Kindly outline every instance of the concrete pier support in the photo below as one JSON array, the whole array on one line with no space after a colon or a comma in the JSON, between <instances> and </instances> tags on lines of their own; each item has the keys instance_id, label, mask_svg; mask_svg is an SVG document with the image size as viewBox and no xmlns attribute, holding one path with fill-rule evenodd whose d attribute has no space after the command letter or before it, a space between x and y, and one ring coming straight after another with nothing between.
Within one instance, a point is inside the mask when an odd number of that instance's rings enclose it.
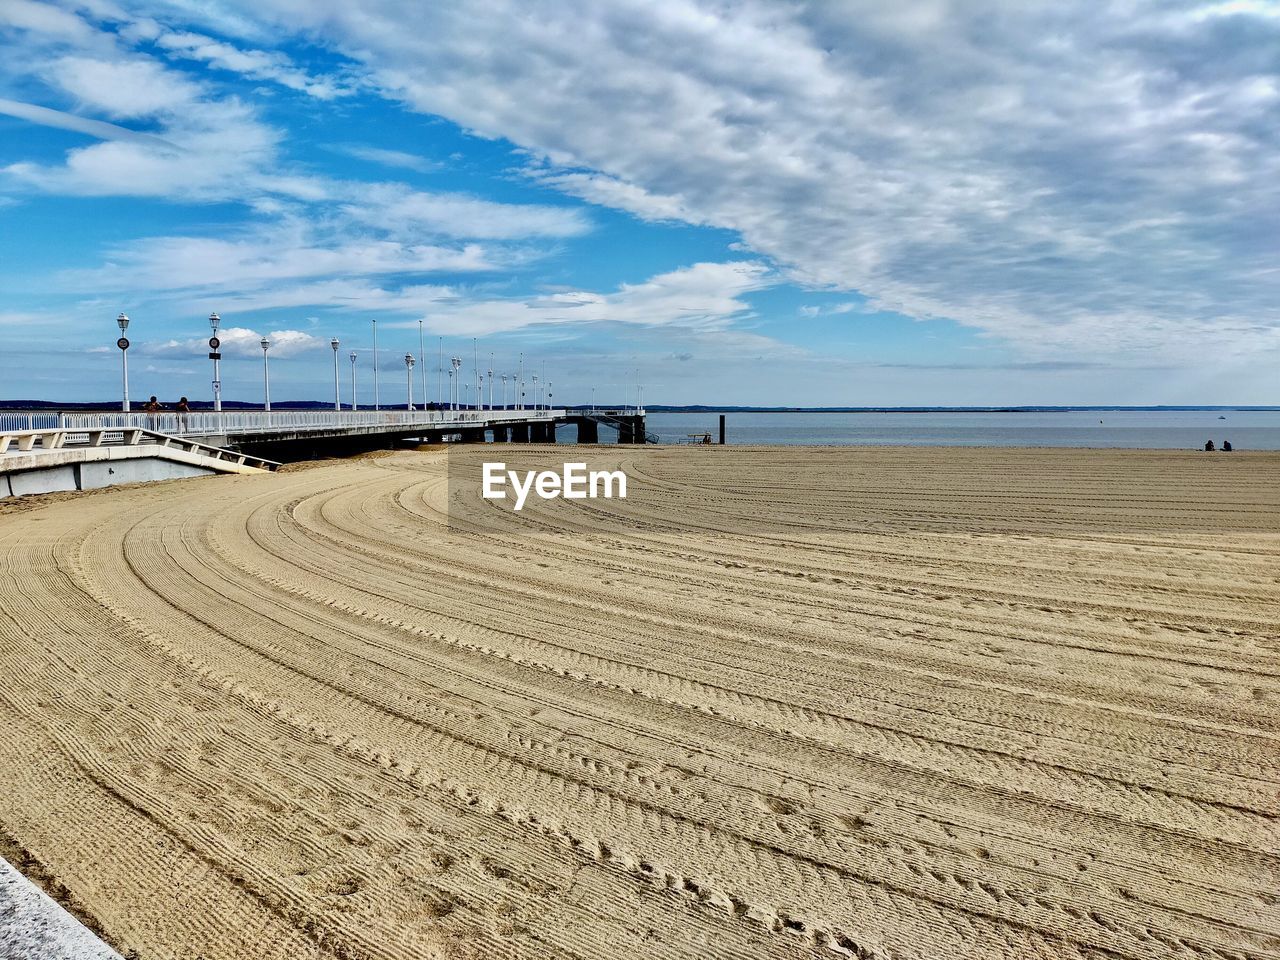
<instances>
[{"instance_id":1,"label":"concrete pier support","mask_svg":"<svg viewBox=\"0 0 1280 960\"><path fill-rule=\"evenodd\" d=\"M505 425L492 426L492 437L494 443L504 443L509 441L509 428Z\"/></svg>"},{"instance_id":2,"label":"concrete pier support","mask_svg":"<svg viewBox=\"0 0 1280 960\"><path fill-rule=\"evenodd\" d=\"M578 442L588 444L597 444L599 441L599 432L598 423L594 420L584 418L577 421L578 437Z\"/></svg>"},{"instance_id":3,"label":"concrete pier support","mask_svg":"<svg viewBox=\"0 0 1280 960\"><path fill-rule=\"evenodd\" d=\"M645 443L645 426L643 417L630 416L619 418L619 433L618 442L622 444Z\"/></svg>"},{"instance_id":4,"label":"concrete pier support","mask_svg":"<svg viewBox=\"0 0 1280 960\"><path fill-rule=\"evenodd\" d=\"M511 426L511 442L526 443L530 441L530 425L526 423L518 423Z\"/></svg>"}]
</instances>

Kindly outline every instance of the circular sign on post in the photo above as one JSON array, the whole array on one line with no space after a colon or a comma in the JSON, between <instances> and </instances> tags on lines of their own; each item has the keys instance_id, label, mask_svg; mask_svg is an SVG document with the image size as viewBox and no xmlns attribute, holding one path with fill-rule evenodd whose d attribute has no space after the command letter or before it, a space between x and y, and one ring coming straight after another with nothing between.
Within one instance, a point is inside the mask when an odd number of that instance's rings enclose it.
<instances>
[{"instance_id":1,"label":"circular sign on post","mask_svg":"<svg viewBox=\"0 0 1280 960\"><path fill-rule=\"evenodd\" d=\"M212 350L217 351L220 346L220 341L218 337L215 336L210 338L209 342L209 346Z\"/></svg>"},{"instance_id":2,"label":"circular sign on post","mask_svg":"<svg viewBox=\"0 0 1280 960\"><path fill-rule=\"evenodd\" d=\"M118 347L122 350L127 350L130 345L130 341L124 337L120 337L116 342Z\"/></svg>"}]
</instances>

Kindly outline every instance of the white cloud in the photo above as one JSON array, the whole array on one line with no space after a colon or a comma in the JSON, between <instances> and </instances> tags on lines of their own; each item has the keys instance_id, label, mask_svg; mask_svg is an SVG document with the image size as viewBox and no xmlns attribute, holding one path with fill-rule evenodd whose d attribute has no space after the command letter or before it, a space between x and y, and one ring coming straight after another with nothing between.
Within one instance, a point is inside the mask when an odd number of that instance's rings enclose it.
<instances>
[{"instance_id":1,"label":"white cloud","mask_svg":"<svg viewBox=\"0 0 1280 960\"><path fill-rule=\"evenodd\" d=\"M304 331L285 329L271 331L264 334L270 342L269 352L273 359L286 359L322 349L330 350L328 339L316 337ZM262 353L261 342L264 333L244 327L228 327L219 330L220 350L229 356L246 357L260 357ZM187 356L202 358L207 355L209 348L206 339L196 338L184 340L173 339L154 343L140 342L136 345L141 353L150 355L167 356Z\"/></svg>"},{"instance_id":2,"label":"white cloud","mask_svg":"<svg viewBox=\"0 0 1280 960\"><path fill-rule=\"evenodd\" d=\"M50 65L48 72L52 81L76 98L83 105L118 119L144 118L190 108L201 96L200 87L195 83L167 69L153 60L137 57L126 60L105 60L79 56L64 56Z\"/></svg>"},{"instance_id":3,"label":"white cloud","mask_svg":"<svg viewBox=\"0 0 1280 960\"><path fill-rule=\"evenodd\" d=\"M304 222L293 221L249 232L243 239L229 240L212 237L167 236L136 241L110 252L108 265L93 270L72 272L63 278L68 287L89 291L222 292L231 297L238 292L275 288L303 278L359 277L424 273L441 271L468 272L492 268L482 248L474 245L451 247L427 244L404 244L390 240L320 237Z\"/></svg>"},{"instance_id":4,"label":"white cloud","mask_svg":"<svg viewBox=\"0 0 1280 960\"><path fill-rule=\"evenodd\" d=\"M10 182L47 192L78 195L148 196L169 199L207 201L250 196L265 190L259 183L277 164L280 132L262 121L254 108L127 46L112 30L92 30L80 21L85 30L24 31L12 42L0 44L8 76L20 76L28 85L37 76L46 82L45 100L70 109L12 100L0 101L0 112L45 125L76 131L105 141L68 150L62 163L20 160L2 168Z\"/></svg>"},{"instance_id":5,"label":"white cloud","mask_svg":"<svg viewBox=\"0 0 1280 960\"><path fill-rule=\"evenodd\" d=\"M279 132L259 122L251 109L234 101L200 103L199 109L176 112L163 123L157 138L118 139L69 150L61 166L19 161L3 169L6 174L30 186L52 193L117 196L142 196L200 201L238 198L254 191L262 170L270 166L276 154ZM118 98L122 109L129 100ZM134 100L139 110L144 104Z\"/></svg>"},{"instance_id":6,"label":"white cloud","mask_svg":"<svg viewBox=\"0 0 1280 960\"><path fill-rule=\"evenodd\" d=\"M538 237L566 238L583 235L591 229L590 219L579 209L562 206L500 203L456 193L415 191L398 184L373 184L347 187L351 200L343 210L353 221L376 226L398 236L436 235L504 240Z\"/></svg>"},{"instance_id":7,"label":"white cloud","mask_svg":"<svg viewBox=\"0 0 1280 960\"><path fill-rule=\"evenodd\" d=\"M169 54L206 63L213 67L237 73L251 78L269 80L324 101L353 93L352 87L332 77L315 77L296 67L288 57L276 51L246 50L199 34L184 31L180 32L161 32L153 39L156 46Z\"/></svg>"},{"instance_id":8,"label":"white cloud","mask_svg":"<svg viewBox=\"0 0 1280 960\"><path fill-rule=\"evenodd\" d=\"M81 133L100 139L113 139L150 142L159 147L173 148L173 144L168 144L158 138L111 123L96 120L28 103L0 98L0 113L41 125Z\"/></svg>"},{"instance_id":9,"label":"white cloud","mask_svg":"<svg viewBox=\"0 0 1280 960\"><path fill-rule=\"evenodd\" d=\"M860 292L884 307L920 318L947 316L1018 342L1030 351L1206 350L1230 339L1240 352L1268 342L1280 319L1280 281L1262 271L1274 258L1274 224L1280 220L1280 119L1273 52L1280 40L1274 5L1249 0L1187 6L1192 17L1153 0L1101 7L1083 0L1047 5L1002 2L790 4L745 0L730 7L694 0L595 4L580 0L487 0L464 7L381 0L354 5L336 0L237 0L236 8L277 33L316 36L364 64L386 96L528 149L531 174L571 194L651 219L678 219L730 228L805 284Z\"/></svg>"},{"instance_id":10,"label":"white cloud","mask_svg":"<svg viewBox=\"0 0 1280 960\"><path fill-rule=\"evenodd\" d=\"M30 0L7 0L0 8L0 25L23 30L32 34L84 42L90 39L95 31L75 14L51 5Z\"/></svg>"},{"instance_id":11,"label":"white cloud","mask_svg":"<svg viewBox=\"0 0 1280 960\"><path fill-rule=\"evenodd\" d=\"M642 326L679 326L708 331L723 331L730 322L750 314L750 305L740 298L743 294L769 286L773 281L766 266L757 262L740 261L727 263L703 263L657 275L639 284L622 284L615 292L604 294L587 291L565 291L538 298L471 299L456 295L428 306L424 313L434 332L446 335L480 336L544 325L600 323L617 323Z\"/></svg>"},{"instance_id":12,"label":"white cloud","mask_svg":"<svg viewBox=\"0 0 1280 960\"><path fill-rule=\"evenodd\" d=\"M414 170L423 173L438 169L441 165L414 154L402 151L382 148L359 144L335 144L330 148L337 152L384 166Z\"/></svg>"}]
</instances>

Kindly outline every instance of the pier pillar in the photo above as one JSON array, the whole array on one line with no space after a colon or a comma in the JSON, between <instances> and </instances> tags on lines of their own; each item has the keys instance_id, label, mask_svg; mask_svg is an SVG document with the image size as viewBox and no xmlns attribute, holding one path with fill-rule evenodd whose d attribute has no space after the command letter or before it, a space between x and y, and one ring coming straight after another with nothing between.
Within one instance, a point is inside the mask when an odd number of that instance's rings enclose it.
<instances>
[{"instance_id":1,"label":"pier pillar","mask_svg":"<svg viewBox=\"0 0 1280 960\"><path fill-rule=\"evenodd\" d=\"M509 441L509 426L505 425L496 425L491 428L494 443L504 443Z\"/></svg>"},{"instance_id":2,"label":"pier pillar","mask_svg":"<svg viewBox=\"0 0 1280 960\"><path fill-rule=\"evenodd\" d=\"M645 417L639 416L629 416L619 419L619 437L618 442L622 444L641 443L646 443Z\"/></svg>"},{"instance_id":3,"label":"pier pillar","mask_svg":"<svg viewBox=\"0 0 1280 960\"><path fill-rule=\"evenodd\" d=\"M599 436L598 423L594 420L584 418L578 421L578 442L588 444L597 444L599 441Z\"/></svg>"},{"instance_id":4,"label":"pier pillar","mask_svg":"<svg viewBox=\"0 0 1280 960\"><path fill-rule=\"evenodd\" d=\"M529 430L529 424L525 423L516 423L511 426L511 438L513 442L522 443L526 443L530 441Z\"/></svg>"},{"instance_id":5,"label":"pier pillar","mask_svg":"<svg viewBox=\"0 0 1280 960\"><path fill-rule=\"evenodd\" d=\"M645 429L643 417L629 416L627 417L619 418L619 428L618 444L645 443Z\"/></svg>"},{"instance_id":6,"label":"pier pillar","mask_svg":"<svg viewBox=\"0 0 1280 960\"><path fill-rule=\"evenodd\" d=\"M719 445L725 445L726 441L726 418L725 414L719 414Z\"/></svg>"}]
</instances>

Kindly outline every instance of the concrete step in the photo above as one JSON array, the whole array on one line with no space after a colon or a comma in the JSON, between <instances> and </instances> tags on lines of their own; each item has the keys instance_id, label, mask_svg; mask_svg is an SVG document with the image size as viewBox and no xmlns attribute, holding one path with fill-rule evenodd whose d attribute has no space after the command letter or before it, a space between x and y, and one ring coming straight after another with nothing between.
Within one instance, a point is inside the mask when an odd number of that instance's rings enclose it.
<instances>
[{"instance_id":1,"label":"concrete step","mask_svg":"<svg viewBox=\"0 0 1280 960\"><path fill-rule=\"evenodd\" d=\"M0 857L0 959L5 960L123 960L122 956L104 943L76 919L4 859Z\"/></svg>"}]
</instances>

